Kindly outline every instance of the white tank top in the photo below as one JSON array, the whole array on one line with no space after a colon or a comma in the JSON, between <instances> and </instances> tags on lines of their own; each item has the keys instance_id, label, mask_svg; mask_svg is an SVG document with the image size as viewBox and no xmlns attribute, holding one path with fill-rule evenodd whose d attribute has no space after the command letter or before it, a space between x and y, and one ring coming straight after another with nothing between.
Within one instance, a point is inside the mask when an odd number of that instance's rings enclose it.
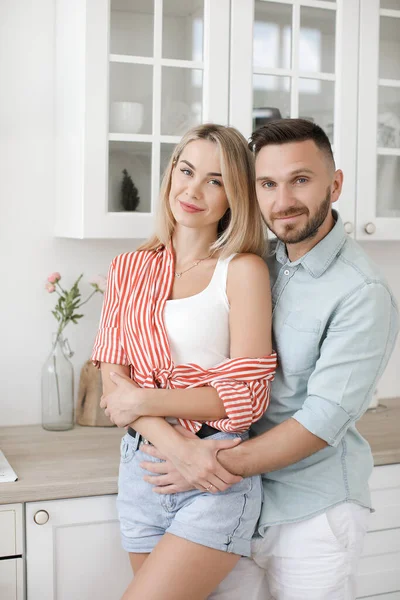
<instances>
[{"instance_id":1,"label":"white tank top","mask_svg":"<svg viewBox=\"0 0 400 600\"><path fill-rule=\"evenodd\" d=\"M212 367L230 357L229 304L226 292L228 266L235 254L233 254L227 258L218 260L210 283L204 290L193 296L185 298L168 300L165 307L164 320L173 360L176 365L188 363L195 363L205 369Z\"/></svg>"}]
</instances>

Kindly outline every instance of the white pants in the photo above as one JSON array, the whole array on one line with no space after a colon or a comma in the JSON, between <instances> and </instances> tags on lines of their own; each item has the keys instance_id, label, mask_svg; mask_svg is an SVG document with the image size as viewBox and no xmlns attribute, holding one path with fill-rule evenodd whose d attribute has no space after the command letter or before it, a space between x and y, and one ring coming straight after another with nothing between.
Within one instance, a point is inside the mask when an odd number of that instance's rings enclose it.
<instances>
[{"instance_id":1,"label":"white pants","mask_svg":"<svg viewBox=\"0 0 400 600\"><path fill-rule=\"evenodd\" d=\"M241 558L237 566L210 597L209 600L352 600L356 599L355 578L357 565L362 549L363 541L367 528L369 510L353 503L345 503L332 508L326 512L306 520L294 523L272 526L267 529L265 537L254 537L252 552L252 559Z\"/></svg>"}]
</instances>

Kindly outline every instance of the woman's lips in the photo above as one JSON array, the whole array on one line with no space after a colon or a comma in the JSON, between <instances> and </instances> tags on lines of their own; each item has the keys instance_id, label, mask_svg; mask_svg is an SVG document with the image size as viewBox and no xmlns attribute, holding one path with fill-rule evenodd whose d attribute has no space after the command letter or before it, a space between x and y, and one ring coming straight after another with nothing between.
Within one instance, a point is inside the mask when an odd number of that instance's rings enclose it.
<instances>
[{"instance_id":1,"label":"woman's lips","mask_svg":"<svg viewBox=\"0 0 400 600\"><path fill-rule=\"evenodd\" d=\"M197 207L194 205L181 201L179 201L180 204L182 208L185 212L195 213L196 212L203 212L204 209L201 209Z\"/></svg>"}]
</instances>

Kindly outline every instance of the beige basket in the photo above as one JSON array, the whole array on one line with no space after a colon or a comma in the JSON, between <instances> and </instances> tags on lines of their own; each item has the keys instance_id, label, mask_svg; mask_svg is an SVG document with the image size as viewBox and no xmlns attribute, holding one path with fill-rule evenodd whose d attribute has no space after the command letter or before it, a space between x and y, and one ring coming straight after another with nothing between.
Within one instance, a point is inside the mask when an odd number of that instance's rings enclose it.
<instances>
[{"instance_id":1,"label":"beige basket","mask_svg":"<svg viewBox=\"0 0 400 600\"><path fill-rule=\"evenodd\" d=\"M102 383L100 370L95 367L89 359L84 364L81 370L76 411L76 423L83 426L92 426L107 427L114 426L109 419L104 413L104 411L100 406L100 402L102 394Z\"/></svg>"}]
</instances>

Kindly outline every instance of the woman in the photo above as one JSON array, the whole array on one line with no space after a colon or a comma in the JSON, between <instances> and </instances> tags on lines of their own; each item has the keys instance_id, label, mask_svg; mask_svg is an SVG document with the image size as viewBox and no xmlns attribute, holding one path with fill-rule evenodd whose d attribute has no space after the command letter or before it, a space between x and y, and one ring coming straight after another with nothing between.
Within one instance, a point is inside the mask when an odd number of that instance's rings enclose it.
<instances>
[{"instance_id":1,"label":"woman","mask_svg":"<svg viewBox=\"0 0 400 600\"><path fill-rule=\"evenodd\" d=\"M196 456L204 451L216 456L218 449L232 446L247 438L250 424L261 417L267 406L276 360L271 348L271 304L268 272L262 257L264 245L261 221L255 193L253 158L242 135L233 128L207 124L197 127L188 132L177 146L164 176L161 192L160 218L157 234L137 251L116 257L110 268L101 321L92 359L101 366L104 390L102 405L114 423L120 426L132 425L122 441L118 504L123 546L128 551L135 576L122 599L170 600L205 599L234 566L241 555L250 555L250 543L261 508L261 484L259 476L243 479L231 475L221 467L210 480L204 480L199 472L194 490L161 497L152 493L152 486L143 480L141 441L154 443L184 474L196 465ZM178 421L187 435L182 435L164 417Z\"/></svg>"}]
</instances>

